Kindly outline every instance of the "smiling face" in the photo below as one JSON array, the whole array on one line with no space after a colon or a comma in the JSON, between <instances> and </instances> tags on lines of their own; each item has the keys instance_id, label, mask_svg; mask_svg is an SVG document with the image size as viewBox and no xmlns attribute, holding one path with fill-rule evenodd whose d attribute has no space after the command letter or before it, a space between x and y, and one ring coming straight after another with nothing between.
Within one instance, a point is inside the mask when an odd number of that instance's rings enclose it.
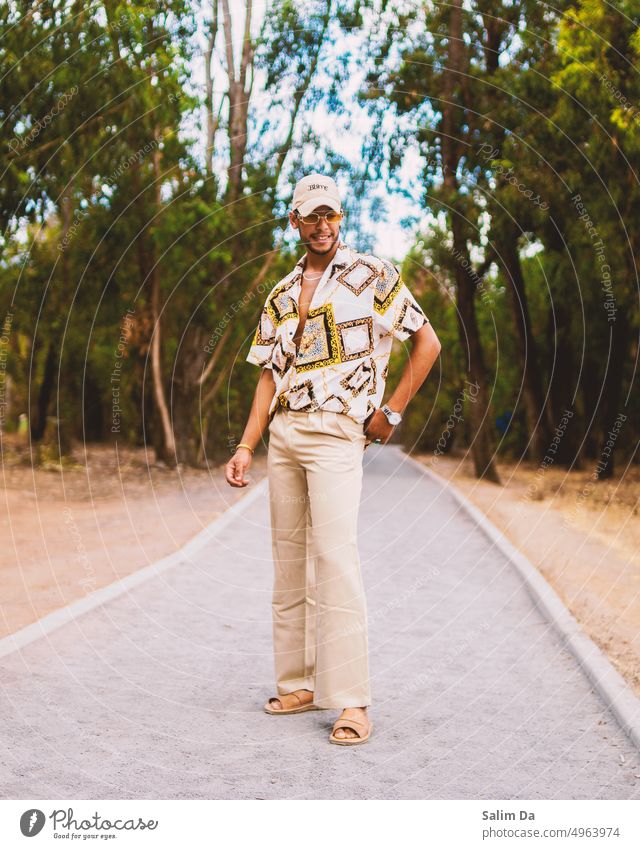
<instances>
[{"instance_id":1,"label":"smiling face","mask_svg":"<svg viewBox=\"0 0 640 849\"><path fill-rule=\"evenodd\" d=\"M306 224L294 213L290 213L289 217L292 227L299 230L301 243L305 246L308 252L321 256L328 254L337 247L340 231L340 222L329 224L324 217L315 224ZM322 205L313 210L321 216L331 211L330 206Z\"/></svg>"}]
</instances>

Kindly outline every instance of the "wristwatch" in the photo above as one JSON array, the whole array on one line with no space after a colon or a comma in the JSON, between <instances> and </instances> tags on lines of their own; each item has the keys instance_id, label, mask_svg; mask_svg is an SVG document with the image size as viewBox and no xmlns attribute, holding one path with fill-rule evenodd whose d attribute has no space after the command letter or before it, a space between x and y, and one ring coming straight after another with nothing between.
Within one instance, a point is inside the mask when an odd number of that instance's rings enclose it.
<instances>
[{"instance_id":1,"label":"wristwatch","mask_svg":"<svg viewBox=\"0 0 640 849\"><path fill-rule=\"evenodd\" d=\"M398 412L394 411L386 404L380 408L387 418L389 422L393 427L399 425L402 420L402 415Z\"/></svg>"}]
</instances>

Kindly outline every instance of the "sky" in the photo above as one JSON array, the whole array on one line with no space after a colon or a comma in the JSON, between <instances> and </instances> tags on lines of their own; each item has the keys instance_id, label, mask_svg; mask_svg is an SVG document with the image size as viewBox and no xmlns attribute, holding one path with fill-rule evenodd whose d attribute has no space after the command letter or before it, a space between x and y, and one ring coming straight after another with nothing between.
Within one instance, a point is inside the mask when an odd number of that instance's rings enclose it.
<instances>
[{"instance_id":1,"label":"sky","mask_svg":"<svg viewBox=\"0 0 640 849\"><path fill-rule=\"evenodd\" d=\"M414 230L402 226L401 221L408 216L416 215L419 211L417 192L420 169L419 155L409 153L402 168L400 181L404 188L414 194L414 201L400 194L387 191L384 181L371 182L370 194L383 199L387 214L386 220L375 220L366 214L362 221L364 228L371 234L374 253L390 259L401 260L414 242ZM362 80L355 63L349 83L342 93L343 102L346 106L348 115L330 114L322 105L312 111L303 107L299 116L296 135L300 137L303 121L311 126L315 133L325 140L329 139L333 151L357 166L361 156L362 142L372 123L354 98ZM192 62L191 86L204 91L204 57L202 51L204 43L204 21L201 17L197 42L201 49L197 51ZM239 58L244 24L244 0L232 0L231 7L235 56ZM329 64L340 59L341 53L355 46L354 38L340 36L329 53L326 49L322 56ZM255 0L252 33L257 35L268 4L263 0ZM216 60L214 78L227 80L222 67ZM306 160L310 170L315 170L312 150ZM347 229L350 239L356 248L358 235ZM349 190L339 174L337 178L340 188ZM216 48L219 56L223 45L220 34ZM260 118L259 98L254 98L257 113ZM422 216L422 227L428 227L428 217ZM327 78L319 75L318 81L322 86ZM259 90L260 80L257 76L254 89ZM204 133L200 132L199 137L204 141ZM224 167L225 161L221 159L220 166ZM283 182L289 176L285 172Z\"/></svg>"}]
</instances>

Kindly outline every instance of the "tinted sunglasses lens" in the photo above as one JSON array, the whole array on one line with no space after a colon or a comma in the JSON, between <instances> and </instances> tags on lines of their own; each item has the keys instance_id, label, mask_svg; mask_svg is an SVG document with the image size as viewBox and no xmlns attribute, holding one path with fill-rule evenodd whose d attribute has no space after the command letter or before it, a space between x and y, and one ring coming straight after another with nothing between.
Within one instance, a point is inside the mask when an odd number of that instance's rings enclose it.
<instances>
[{"instance_id":1,"label":"tinted sunglasses lens","mask_svg":"<svg viewBox=\"0 0 640 849\"><path fill-rule=\"evenodd\" d=\"M304 224L313 225L317 224L322 217L330 224L338 223L342 218L342 214L332 211L321 216L317 213L311 213L307 216L303 216L301 219Z\"/></svg>"}]
</instances>

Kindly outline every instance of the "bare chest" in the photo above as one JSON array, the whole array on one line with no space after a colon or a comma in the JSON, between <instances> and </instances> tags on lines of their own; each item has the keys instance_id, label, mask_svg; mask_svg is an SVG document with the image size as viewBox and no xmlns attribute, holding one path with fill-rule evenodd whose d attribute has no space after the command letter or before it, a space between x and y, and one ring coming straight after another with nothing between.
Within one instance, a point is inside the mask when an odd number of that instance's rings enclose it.
<instances>
[{"instance_id":1,"label":"bare chest","mask_svg":"<svg viewBox=\"0 0 640 849\"><path fill-rule=\"evenodd\" d=\"M310 305L319 281L309 281L303 280L298 303L298 309L299 321L293 340L297 350L298 349L308 315Z\"/></svg>"}]
</instances>

